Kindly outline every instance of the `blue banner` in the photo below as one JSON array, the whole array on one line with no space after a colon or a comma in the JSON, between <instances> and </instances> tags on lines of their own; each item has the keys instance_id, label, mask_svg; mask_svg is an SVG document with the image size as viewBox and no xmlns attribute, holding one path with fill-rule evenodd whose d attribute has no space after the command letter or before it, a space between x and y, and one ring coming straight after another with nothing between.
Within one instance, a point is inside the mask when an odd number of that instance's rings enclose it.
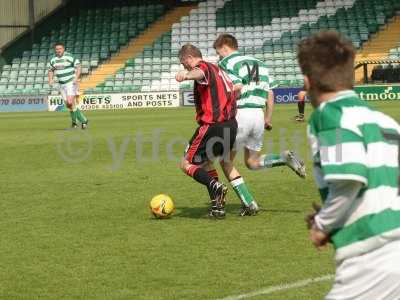
<instances>
[{"instance_id":1,"label":"blue banner","mask_svg":"<svg viewBox=\"0 0 400 300\"><path fill-rule=\"evenodd\" d=\"M40 111L47 111L48 107L47 102L47 97L43 96L20 96L16 97L0 97L0 112L19 112Z\"/></svg>"},{"instance_id":2,"label":"blue banner","mask_svg":"<svg viewBox=\"0 0 400 300\"><path fill-rule=\"evenodd\" d=\"M300 88L277 88L273 89L274 95L275 103L279 104L296 103L297 103L298 99L298 93L303 89L299 87ZM193 106L194 104L194 98L193 91L191 90L189 91L183 91L182 93L183 105L186 106ZM308 101L307 97L306 96L306 101Z\"/></svg>"},{"instance_id":3,"label":"blue banner","mask_svg":"<svg viewBox=\"0 0 400 300\"><path fill-rule=\"evenodd\" d=\"M275 101L275 103L281 104L292 103L297 103L298 99L298 93L303 89L299 88L276 88L274 89L273 89Z\"/></svg>"}]
</instances>

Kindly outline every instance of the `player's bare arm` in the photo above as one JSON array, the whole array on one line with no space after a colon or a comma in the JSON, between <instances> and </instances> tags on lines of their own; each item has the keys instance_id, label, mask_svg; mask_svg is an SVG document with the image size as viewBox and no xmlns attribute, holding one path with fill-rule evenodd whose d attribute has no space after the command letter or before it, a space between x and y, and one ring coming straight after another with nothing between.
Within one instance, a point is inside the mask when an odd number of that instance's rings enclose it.
<instances>
[{"instance_id":1,"label":"player's bare arm","mask_svg":"<svg viewBox=\"0 0 400 300\"><path fill-rule=\"evenodd\" d=\"M81 66L79 65L77 65L75 69L75 80L74 78L75 83L79 82L81 74Z\"/></svg>"},{"instance_id":2,"label":"player's bare arm","mask_svg":"<svg viewBox=\"0 0 400 300\"><path fill-rule=\"evenodd\" d=\"M236 96L236 100L239 100L241 96L241 91L243 87L243 84L235 84L234 87L235 94Z\"/></svg>"},{"instance_id":3,"label":"player's bare arm","mask_svg":"<svg viewBox=\"0 0 400 300\"><path fill-rule=\"evenodd\" d=\"M48 73L48 81L49 85L53 85L54 83L54 72L51 70L49 70Z\"/></svg>"},{"instance_id":4,"label":"player's bare arm","mask_svg":"<svg viewBox=\"0 0 400 300\"><path fill-rule=\"evenodd\" d=\"M268 97L266 103L265 123L265 129L270 130L272 129L272 115L274 107L274 94L272 90L269 90L268 93Z\"/></svg>"},{"instance_id":5,"label":"player's bare arm","mask_svg":"<svg viewBox=\"0 0 400 300\"><path fill-rule=\"evenodd\" d=\"M188 71L184 70L180 71L176 74L175 79L179 82L180 82L188 80L201 80L205 78L204 74L201 70L197 69L192 69L194 70Z\"/></svg>"}]
</instances>

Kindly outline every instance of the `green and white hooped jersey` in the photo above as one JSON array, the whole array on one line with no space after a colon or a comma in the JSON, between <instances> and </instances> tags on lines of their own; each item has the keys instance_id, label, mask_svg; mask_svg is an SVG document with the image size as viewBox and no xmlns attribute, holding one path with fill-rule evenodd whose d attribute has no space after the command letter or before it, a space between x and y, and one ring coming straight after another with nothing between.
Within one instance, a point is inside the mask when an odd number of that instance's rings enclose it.
<instances>
[{"instance_id":1,"label":"green and white hooped jersey","mask_svg":"<svg viewBox=\"0 0 400 300\"><path fill-rule=\"evenodd\" d=\"M336 98L323 103L311 115L308 128L308 136L313 156L315 178L323 201L327 200L328 188L328 183L337 180L354 180L362 183L363 187L345 218L340 223L340 228L335 228L331 233L331 239L336 250L336 260L340 261L347 258L360 255L378 248L391 241L400 239L399 149L400 141L400 127L398 123L388 116L371 108L352 91L339 92Z\"/></svg>"},{"instance_id":2,"label":"green and white hooped jersey","mask_svg":"<svg viewBox=\"0 0 400 300\"><path fill-rule=\"evenodd\" d=\"M220 60L219 65L228 75L235 85L241 83L243 86L241 93L241 97L237 102L239 108L264 108L268 95L269 90L277 86L276 82L272 79L264 62L252 57L242 55L238 52L235 52L230 55Z\"/></svg>"},{"instance_id":3,"label":"green and white hooped jersey","mask_svg":"<svg viewBox=\"0 0 400 300\"><path fill-rule=\"evenodd\" d=\"M80 63L80 61L74 57L74 56L67 52L64 52L63 56L61 57L54 56L50 61L49 64L49 70L55 71L54 72L57 77L60 84L66 84L74 80L75 78L75 69Z\"/></svg>"}]
</instances>

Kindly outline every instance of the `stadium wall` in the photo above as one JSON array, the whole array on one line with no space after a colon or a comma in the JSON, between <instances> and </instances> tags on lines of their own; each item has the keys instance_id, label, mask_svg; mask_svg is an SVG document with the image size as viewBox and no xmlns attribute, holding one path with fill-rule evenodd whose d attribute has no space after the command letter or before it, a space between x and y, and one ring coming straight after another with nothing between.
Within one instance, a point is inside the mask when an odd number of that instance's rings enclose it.
<instances>
[{"instance_id":1,"label":"stadium wall","mask_svg":"<svg viewBox=\"0 0 400 300\"><path fill-rule=\"evenodd\" d=\"M35 26L35 37L34 42L39 42L43 36L48 35L52 29L59 27L61 23L68 20L69 16L77 14L78 8L71 2L67 2L67 4L63 6L64 0L49 0L54 8L38 10L37 14L39 18ZM0 67L5 64L10 64L13 58L21 57L23 52L24 51L32 48L31 31L24 28L22 32L6 44L2 46L0 56ZM45 6L48 0L35 0L35 2L42 3L39 5ZM8 10L8 14L12 14L12 10ZM6 24L6 21L1 21L1 24ZM56 6L57 2L60 5ZM3 11L2 14L6 14Z\"/></svg>"},{"instance_id":2,"label":"stadium wall","mask_svg":"<svg viewBox=\"0 0 400 300\"><path fill-rule=\"evenodd\" d=\"M16 27L10 28L4 27L0 28L0 48L2 48L19 35L27 30L29 26L29 0L14 0L12 1L2 1L0 5L0 15L1 25L24 26L27 27ZM34 16L36 24L38 22L62 4L62 0L36 0L33 2L35 15Z\"/></svg>"},{"instance_id":3,"label":"stadium wall","mask_svg":"<svg viewBox=\"0 0 400 300\"><path fill-rule=\"evenodd\" d=\"M25 26L29 26L29 0L16 0L14 1L1 1L0 8L0 15L1 25ZM2 48L9 42L14 39L23 32L28 29L24 27L15 27L11 28L5 27L0 27L0 48Z\"/></svg>"}]
</instances>

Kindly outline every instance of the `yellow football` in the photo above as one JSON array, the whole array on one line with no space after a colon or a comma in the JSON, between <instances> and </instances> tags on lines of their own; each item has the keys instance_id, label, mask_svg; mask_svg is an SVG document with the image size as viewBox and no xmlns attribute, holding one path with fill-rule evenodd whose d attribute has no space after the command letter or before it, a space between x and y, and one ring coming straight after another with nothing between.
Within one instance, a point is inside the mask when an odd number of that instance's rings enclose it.
<instances>
[{"instance_id":1,"label":"yellow football","mask_svg":"<svg viewBox=\"0 0 400 300\"><path fill-rule=\"evenodd\" d=\"M174 209L174 204L171 198L167 195L163 194L159 194L152 198L151 202L150 203L150 208L153 215L157 218L164 219L162 218L167 218L172 215L173 212L175 208Z\"/></svg>"}]
</instances>

